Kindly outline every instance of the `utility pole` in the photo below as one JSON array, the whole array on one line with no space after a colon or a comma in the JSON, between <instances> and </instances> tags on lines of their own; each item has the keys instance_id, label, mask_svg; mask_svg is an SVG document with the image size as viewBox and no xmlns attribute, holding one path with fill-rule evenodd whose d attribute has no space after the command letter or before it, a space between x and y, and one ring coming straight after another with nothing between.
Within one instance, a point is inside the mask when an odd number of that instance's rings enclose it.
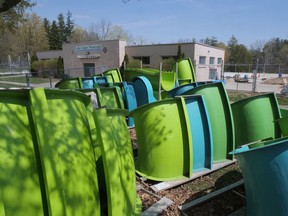
<instances>
[{"instance_id":1,"label":"utility pole","mask_svg":"<svg viewBox=\"0 0 288 216\"><path fill-rule=\"evenodd\" d=\"M258 59L256 59L256 63L255 68L253 71L253 80L252 91L255 92L256 92L256 85L257 81L256 83L257 79L258 65Z\"/></svg>"}]
</instances>

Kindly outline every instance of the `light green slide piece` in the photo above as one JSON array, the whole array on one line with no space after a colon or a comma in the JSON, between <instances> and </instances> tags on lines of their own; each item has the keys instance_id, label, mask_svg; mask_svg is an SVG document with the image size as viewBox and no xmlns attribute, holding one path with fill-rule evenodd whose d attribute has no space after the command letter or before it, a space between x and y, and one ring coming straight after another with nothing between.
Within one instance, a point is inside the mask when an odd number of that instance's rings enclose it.
<instances>
[{"instance_id":1,"label":"light green slide piece","mask_svg":"<svg viewBox=\"0 0 288 216\"><path fill-rule=\"evenodd\" d=\"M149 179L159 181L177 180L192 176L193 159L192 142L191 132L188 113L184 99L181 96L176 98L153 102L149 104L146 104L133 110L130 114L134 119L135 127L137 136L138 150L138 156L136 166L137 173Z\"/></svg>"},{"instance_id":2,"label":"light green slide piece","mask_svg":"<svg viewBox=\"0 0 288 216\"><path fill-rule=\"evenodd\" d=\"M89 97L80 92L48 89L46 90L39 88L30 91L30 99L32 114L36 131L36 135L39 146L39 152L44 172L45 192L46 191L49 208L49 214L62 216L85 215L100 215L100 202L95 161L91 138L90 129L87 117L86 107L89 103Z\"/></svg>"},{"instance_id":3,"label":"light green slide piece","mask_svg":"<svg viewBox=\"0 0 288 216\"><path fill-rule=\"evenodd\" d=\"M118 68L114 68L110 69L106 71L103 72L103 76L106 76L108 80L108 82L112 82L110 83L117 82L123 82L121 74Z\"/></svg>"},{"instance_id":4,"label":"light green slide piece","mask_svg":"<svg viewBox=\"0 0 288 216\"><path fill-rule=\"evenodd\" d=\"M178 60L178 81L180 86L183 85L191 83L196 82L196 78L194 68L190 58L185 58Z\"/></svg>"},{"instance_id":5,"label":"light green slide piece","mask_svg":"<svg viewBox=\"0 0 288 216\"><path fill-rule=\"evenodd\" d=\"M108 215L111 216L115 216L140 215L142 205L136 193L136 182L135 169L132 148L130 137L127 127L126 118L125 118L129 111L123 110L107 110L103 108L94 111L93 114L97 130L97 136L99 137L104 168L107 195Z\"/></svg>"},{"instance_id":6,"label":"light green slide piece","mask_svg":"<svg viewBox=\"0 0 288 216\"><path fill-rule=\"evenodd\" d=\"M2 216L18 216L31 215L35 216L46 215L47 211L47 205L42 205L41 186L43 186L40 181L41 175L39 164L35 156L34 145L36 146L35 133L31 119L31 115L28 100L28 90L0 90L0 135L0 214Z\"/></svg>"},{"instance_id":7,"label":"light green slide piece","mask_svg":"<svg viewBox=\"0 0 288 216\"><path fill-rule=\"evenodd\" d=\"M124 109L124 103L120 87L116 86L112 86L114 87L106 87L96 88L96 92L97 98L99 105L99 107L102 107L118 109Z\"/></svg>"}]
</instances>

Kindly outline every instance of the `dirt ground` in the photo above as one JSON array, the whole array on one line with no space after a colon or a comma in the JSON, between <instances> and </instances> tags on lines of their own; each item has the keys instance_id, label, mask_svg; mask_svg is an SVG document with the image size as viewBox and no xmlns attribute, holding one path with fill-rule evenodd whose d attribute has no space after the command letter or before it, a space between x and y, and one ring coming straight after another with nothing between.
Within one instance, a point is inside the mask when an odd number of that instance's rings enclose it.
<instances>
[{"instance_id":1,"label":"dirt ground","mask_svg":"<svg viewBox=\"0 0 288 216\"><path fill-rule=\"evenodd\" d=\"M242 179L242 174L236 161L235 163L224 168L186 183L167 190L156 192L151 189L151 186L159 182L156 182L147 180L143 181L141 176L137 176L137 184L141 186L142 189L138 190L138 195L142 201L142 211L144 211L160 200L161 198L165 197L173 201L173 204L172 204L158 215L166 216L189 215L205 215L210 216L215 215L220 216L228 215L245 206L245 190L243 185L222 194L213 199L207 201L190 209L188 209L182 212L179 207L186 203L188 203L212 192L225 187ZM130 133L135 156L137 155L137 137L134 129L130 129Z\"/></svg>"}]
</instances>

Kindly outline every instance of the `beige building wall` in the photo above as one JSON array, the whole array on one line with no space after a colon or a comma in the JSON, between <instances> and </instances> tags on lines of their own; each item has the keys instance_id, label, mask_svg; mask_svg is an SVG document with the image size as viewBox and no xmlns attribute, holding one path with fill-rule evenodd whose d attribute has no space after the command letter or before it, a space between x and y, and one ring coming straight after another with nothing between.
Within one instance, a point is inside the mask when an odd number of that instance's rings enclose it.
<instances>
[{"instance_id":1,"label":"beige building wall","mask_svg":"<svg viewBox=\"0 0 288 216\"><path fill-rule=\"evenodd\" d=\"M95 69L94 73L97 74L101 73L105 70L116 67L120 67L124 59L125 51L126 41L112 40L108 40L106 41L89 42L75 43L71 43L63 44L63 50L64 68L69 70L69 74L72 76L81 76L81 77L85 76L85 65L93 67L94 64Z\"/></svg>"},{"instance_id":2,"label":"beige building wall","mask_svg":"<svg viewBox=\"0 0 288 216\"><path fill-rule=\"evenodd\" d=\"M215 79L216 75L219 80L221 71L221 64L218 64L218 59L224 60L225 50L215 47L194 43L182 43L178 44L167 44L153 45L131 46L126 46L126 53L131 61L136 58L136 59L149 57L150 62L149 64L145 64L145 59L143 59L143 66L145 66L153 68L158 69L161 61L163 61L163 58L172 57L177 57L178 45L181 45L181 50L185 53L185 57L189 57L194 65L194 69L196 74L197 81L203 81L211 79ZM199 62L200 56L206 58L205 63ZM210 57L214 59L214 63L210 65Z\"/></svg>"},{"instance_id":3,"label":"beige building wall","mask_svg":"<svg viewBox=\"0 0 288 216\"><path fill-rule=\"evenodd\" d=\"M201 44L195 44L195 49L194 64L196 72L196 79L199 81L203 81L218 78L216 79L220 79L222 66L222 61L224 61L225 51L224 49L219 48L205 45ZM214 58L214 63L210 62L210 58ZM205 62L201 61L200 58L202 58L205 57Z\"/></svg>"}]
</instances>

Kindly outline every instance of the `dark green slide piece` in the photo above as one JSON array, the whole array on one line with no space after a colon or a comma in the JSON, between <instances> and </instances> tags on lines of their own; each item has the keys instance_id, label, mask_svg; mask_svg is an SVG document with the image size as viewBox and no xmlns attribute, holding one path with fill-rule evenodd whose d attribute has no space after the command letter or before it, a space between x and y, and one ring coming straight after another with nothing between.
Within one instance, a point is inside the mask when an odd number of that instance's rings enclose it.
<instances>
[{"instance_id":1,"label":"dark green slide piece","mask_svg":"<svg viewBox=\"0 0 288 216\"><path fill-rule=\"evenodd\" d=\"M82 89L83 87L82 79L79 77L75 78L71 78L62 80L54 85L56 86L54 87L61 89Z\"/></svg>"},{"instance_id":2,"label":"dark green slide piece","mask_svg":"<svg viewBox=\"0 0 288 216\"><path fill-rule=\"evenodd\" d=\"M190 58L185 58L178 60L178 82L180 86L183 85L191 83L196 82L196 78L194 68Z\"/></svg>"},{"instance_id":3,"label":"dark green slide piece","mask_svg":"<svg viewBox=\"0 0 288 216\"><path fill-rule=\"evenodd\" d=\"M137 108L130 113L133 116L136 130L138 147L138 157L136 165L137 173L149 179L159 181L164 181L181 179L192 176L193 160L192 143L191 132L188 113L184 99L181 96L176 98L153 102Z\"/></svg>"},{"instance_id":4,"label":"dark green slide piece","mask_svg":"<svg viewBox=\"0 0 288 216\"><path fill-rule=\"evenodd\" d=\"M108 82L121 82L123 81L122 78L121 74L118 68L113 68L111 69L110 69L106 71L103 72L103 76L106 76L108 80Z\"/></svg>"},{"instance_id":5,"label":"dark green slide piece","mask_svg":"<svg viewBox=\"0 0 288 216\"><path fill-rule=\"evenodd\" d=\"M253 142L271 137L273 139L281 137L281 132L278 123L276 122L281 116L277 99L274 93L269 93L267 94L263 94L243 99L232 104L231 104L233 115L235 127L235 139L236 147Z\"/></svg>"},{"instance_id":6,"label":"dark green slide piece","mask_svg":"<svg viewBox=\"0 0 288 216\"><path fill-rule=\"evenodd\" d=\"M88 122L86 108L90 101L89 97L82 93L74 91L54 90L46 90L39 88L30 91L30 98L32 114L36 130L36 134L39 146L40 157L44 172L45 192L46 190L49 207L49 213L52 215L63 215L67 216L80 215L100 215L100 202L95 160L92 144L89 124Z\"/></svg>"},{"instance_id":7,"label":"dark green slide piece","mask_svg":"<svg viewBox=\"0 0 288 216\"><path fill-rule=\"evenodd\" d=\"M217 82L215 83L209 83L198 86L185 92L180 93L183 95L192 95L197 94L202 95L205 101L211 126L213 143L213 149L214 153L213 158L214 162L219 162L233 159L232 155L227 154L235 149L235 144L234 125L231 108L228 96L224 86L222 82Z\"/></svg>"},{"instance_id":8,"label":"dark green slide piece","mask_svg":"<svg viewBox=\"0 0 288 216\"><path fill-rule=\"evenodd\" d=\"M39 166L39 162L35 156L34 145L37 145L35 138L35 131L32 124L29 103L29 90L0 90L0 108L1 112L0 117L0 183L0 215L7 216L13 216L32 215L34 216L47 215L47 206L44 199L42 205L41 186L41 171Z\"/></svg>"},{"instance_id":9,"label":"dark green slide piece","mask_svg":"<svg viewBox=\"0 0 288 216\"><path fill-rule=\"evenodd\" d=\"M124 109L124 103L122 94L121 90L118 86L114 86L112 87L106 87L96 88L96 92L97 98L99 105L99 107L113 108Z\"/></svg>"},{"instance_id":10,"label":"dark green slide piece","mask_svg":"<svg viewBox=\"0 0 288 216\"><path fill-rule=\"evenodd\" d=\"M285 116L281 118L276 121L279 125L282 135L283 136L285 137L288 136L288 116Z\"/></svg>"},{"instance_id":11,"label":"dark green slide piece","mask_svg":"<svg viewBox=\"0 0 288 216\"><path fill-rule=\"evenodd\" d=\"M99 137L102 154L105 175L108 209L108 214L106 215L115 216L140 215L142 206L141 202L136 193L136 182L135 169L131 141L126 122L126 116L129 112L125 110L107 110L102 108L94 111L93 113L97 130L97 136Z\"/></svg>"}]
</instances>

